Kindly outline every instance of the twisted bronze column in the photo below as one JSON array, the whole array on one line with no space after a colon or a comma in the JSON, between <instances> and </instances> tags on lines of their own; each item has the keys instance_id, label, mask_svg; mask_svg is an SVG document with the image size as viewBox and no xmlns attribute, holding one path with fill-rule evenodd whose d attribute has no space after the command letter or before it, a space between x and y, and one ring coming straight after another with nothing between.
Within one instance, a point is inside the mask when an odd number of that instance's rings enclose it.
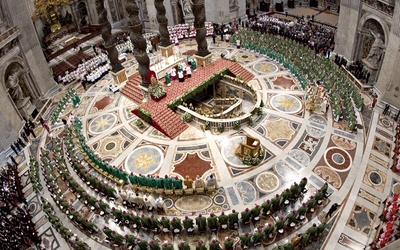
<instances>
[{"instance_id":1,"label":"twisted bronze column","mask_svg":"<svg viewBox=\"0 0 400 250\"><path fill-rule=\"evenodd\" d=\"M101 34L103 39L105 43L105 47L108 53L108 55L112 69L113 72L117 72L124 68L123 67L120 62L118 58L118 52L115 46L114 39L114 38L111 31L112 28L107 16L107 12L104 6L104 4L103 0L96 0L95 2L97 14L98 14L98 22L101 28Z\"/></svg>"},{"instance_id":2,"label":"twisted bronze column","mask_svg":"<svg viewBox=\"0 0 400 250\"><path fill-rule=\"evenodd\" d=\"M142 79L142 85L147 86L148 84L146 78L147 73L151 70L149 69L150 65L150 61L148 56L146 52L146 48L147 46L146 41L142 35L142 29L143 29L141 21L139 17L139 9L137 4L135 0L126 0L125 8L127 12L128 16L128 22L127 27L130 31L130 38L133 45L133 54L139 65L138 70L140 75Z\"/></svg>"},{"instance_id":3,"label":"twisted bronze column","mask_svg":"<svg viewBox=\"0 0 400 250\"><path fill-rule=\"evenodd\" d=\"M196 55L204 57L210 54L208 50L208 45L206 39L205 15L204 1L205 0L194 0L193 3L192 7L192 11L195 17L194 22L194 26L196 29L196 41L198 45L198 51Z\"/></svg>"},{"instance_id":4,"label":"twisted bronze column","mask_svg":"<svg viewBox=\"0 0 400 250\"><path fill-rule=\"evenodd\" d=\"M168 20L165 15L166 13L165 6L164 8L163 1L165 0L154 0L155 7L157 11L157 13L156 17L159 24L159 30L161 38L160 39L160 45L164 47L171 45L170 39L170 35L168 29Z\"/></svg>"}]
</instances>

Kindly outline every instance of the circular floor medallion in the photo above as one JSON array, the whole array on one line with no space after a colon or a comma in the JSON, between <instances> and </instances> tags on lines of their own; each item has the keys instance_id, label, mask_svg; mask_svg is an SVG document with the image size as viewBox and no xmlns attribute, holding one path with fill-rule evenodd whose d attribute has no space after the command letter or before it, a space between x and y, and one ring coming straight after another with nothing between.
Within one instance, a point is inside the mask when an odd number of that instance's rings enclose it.
<instances>
[{"instance_id":1,"label":"circular floor medallion","mask_svg":"<svg viewBox=\"0 0 400 250\"><path fill-rule=\"evenodd\" d=\"M302 109L302 105L301 101L297 98L291 95L283 94L280 94L273 96L270 101L271 106L275 109L283 113L292 114L298 113Z\"/></svg>"},{"instance_id":2,"label":"circular floor medallion","mask_svg":"<svg viewBox=\"0 0 400 250\"><path fill-rule=\"evenodd\" d=\"M173 208L172 207L174 203L172 199L168 198L164 200L164 204L167 209Z\"/></svg>"},{"instance_id":3,"label":"circular floor medallion","mask_svg":"<svg viewBox=\"0 0 400 250\"><path fill-rule=\"evenodd\" d=\"M261 191L269 193L275 191L279 186L279 179L275 174L268 172L267 172L259 174L256 178L256 185Z\"/></svg>"},{"instance_id":4,"label":"circular floor medallion","mask_svg":"<svg viewBox=\"0 0 400 250\"><path fill-rule=\"evenodd\" d=\"M268 74L278 72L279 68L274 64L270 62L264 61L256 63L255 63L252 68L261 74Z\"/></svg>"},{"instance_id":5,"label":"circular floor medallion","mask_svg":"<svg viewBox=\"0 0 400 250\"><path fill-rule=\"evenodd\" d=\"M212 200L209 196L201 195L192 195L190 196L186 196L179 198L175 201L175 207L178 209L182 211L189 212L194 212L206 210L208 208L213 204Z\"/></svg>"},{"instance_id":6,"label":"circular floor medallion","mask_svg":"<svg viewBox=\"0 0 400 250\"><path fill-rule=\"evenodd\" d=\"M369 174L369 179L372 184L377 185L381 185L382 183L382 177L379 173L375 171L371 171Z\"/></svg>"},{"instance_id":7,"label":"circular floor medallion","mask_svg":"<svg viewBox=\"0 0 400 250\"><path fill-rule=\"evenodd\" d=\"M155 173L161 166L163 162L164 157L162 151L158 148L154 146L148 145L150 146L144 146L137 148L126 158L125 163L125 167L129 174L131 172L138 174L142 174L146 175Z\"/></svg>"},{"instance_id":8,"label":"circular floor medallion","mask_svg":"<svg viewBox=\"0 0 400 250\"><path fill-rule=\"evenodd\" d=\"M334 169L335 171L340 172L345 172L349 170L352 165L352 160L350 154L346 151L338 147L331 147L326 150L324 154L324 158L328 166Z\"/></svg>"},{"instance_id":9,"label":"circular floor medallion","mask_svg":"<svg viewBox=\"0 0 400 250\"><path fill-rule=\"evenodd\" d=\"M104 132L108 130L113 127L116 123L117 122L117 118L115 114L107 113L99 116L92 120L89 125L89 131L94 134L99 134Z\"/></svg>"},{"instance_id":10,"label":"circular floor medallion","mask_svg":"<svg viewBox=\"0 0 400 250\"><path fill-rule=\"evenodd\" d=\"M221 204L225 203L225 197L222 195L216 195L214 198L214 202L218 205L223 205Z\"/></svg>"}]
</instances>

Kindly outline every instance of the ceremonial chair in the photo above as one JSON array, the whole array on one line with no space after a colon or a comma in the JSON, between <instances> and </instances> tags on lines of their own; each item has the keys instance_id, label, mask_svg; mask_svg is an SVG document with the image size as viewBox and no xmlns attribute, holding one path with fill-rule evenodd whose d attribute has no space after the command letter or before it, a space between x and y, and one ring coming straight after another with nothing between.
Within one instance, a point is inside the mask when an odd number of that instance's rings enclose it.
<instances>
[{"instance_id":1,"label":"ceremonial chair","mask_svg":"<svg viewBox=\"0 0 400 250\"><path fill-rule=\"evenodd\" d=\"M164 193L164 189L160 188L158 188L154 190L155 193L159 195L162 195Z\"/></svg>"},{"instance_id":2,"label":"ceremonial chair","mask_svg":"<svg viewBox=\"0 0 400 250\"><path fill-rule=\"evenodd\" d=\"M147 187L145 186L139 186L138 189L140 192L145 192Z\"/></svg>"},{"instance_id":3,"label":"ceremonial chair","mask_svg":"<svg viewBox=\"0 0 400 250\"><path fill-rule=\"evenodd\" d=\"M154 192L154 188L150 187L146 187L147 194L148 192L149 194Z\"/></svg>"},{"instance_id":4,"label":"ceremonial chair","mask_svg":"<svg viewBox=\"0 0 400 250\"><path fill-rule=\"evenodd\" d=\"M208 186L207 188L207 192L208 194L212 193L216 191L216 189L215 185L211 185L213 186Z\"/></svg>"},{"instance_id":5,"label":"ceremonial chair","mask_svg":"<svg viewBox=\"0 0 400 250\"><path fill-rule=\"evenodd\" d=\"M183 189L177 189L175 190L174 191L175 195L180 196L184 195L183 194Z\"/></svg>"},{"instance_id":6,"label":"ceremonial chair","mask_svg":"<svg viewBox=\"0 0 400 250\"><path fill-rule=\"evenodd\" d=\"M204 194L205 193L205 189L203 188L196 188L196 194Z\"/></svg>"},{"instance_id":7,"label":"ceremonial chair","mask_svg":"<svg viewBox=\"0 0 400 250\"><path fill-rule=\"evenodd\" d=\"M171 189L165 189L164 191L165 195L172 195L173 194L173 190Z\"/></svg>"},{"instance_id":8,"label":"ceremonial chair","mask_svg":"<svg viewBox=\"0 0 400 250\"><path fill-rule=\"evenodd\" d=\"M185 195L192 195L194 193L194 189L192 188L188 188L190 189L185 189L184 191Z\"/></svg>"}]
</instances>

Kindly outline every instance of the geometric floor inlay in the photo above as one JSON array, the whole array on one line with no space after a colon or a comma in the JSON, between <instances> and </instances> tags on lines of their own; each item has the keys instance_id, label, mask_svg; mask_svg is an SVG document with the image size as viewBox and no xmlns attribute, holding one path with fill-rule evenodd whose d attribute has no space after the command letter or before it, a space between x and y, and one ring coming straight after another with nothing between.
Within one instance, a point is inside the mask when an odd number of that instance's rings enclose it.
<instances>
[{"instance_id":1,"label":"geometric floor inlay","mask_svg":"<svg viewBox=\"0 0 400 250\"><path fill-rule=\"evenodd\" d=\"M105 114L103 114L97 117L93 120L92 121L89 126L89 130L91 133L98 134L102 133L113 127L116 123L118 119L117 118L115 114L107 113Z\"/></svg>"},{"instance_id":2,"label":"geometric floor inlay","mask_svg":"<svg viewBox=\"0 0 400 250\"><path fill-rule=\"evenodd\" d=\"M383 193L385 187L386 181L386 174L382 171L368 164L364 175L363 182L364 183L369 186L382 193Z\"/></svg>"},{"instance_id":3,"label":"geometric floor inlay","mask_svg":"<svg viewBox=\"0 0 400 250\"><path fill-rule=\"evenodd\" d=\"M150 146L142 146L136 149L126 158L125 163L125 167L129 174L132 172L136 174L152 174L156 172L161 166L163 162L164 156L162 151L158 148L154 146L148 145Z\"/></svg>"},{"instance_id":4,"label":"geometric floor inlay","mask_svg":"<svg viewBox=\"0 0 400 250\"><path fill-rule=\"evenodd\" d=\"M374 224L376 217L376 213L373 212L362 205L357 203L355 203L349 218L346 225L347 226L355 230L360 233L365 235L369 237L373 229Z\"/></svg>"},{"instance_id":5,"label":"geometric floor inlay","mask_svg":"<svg viewBox=\"0 0 400 250\"><path fill-rule=\"evenodd\" d=\"M349 169L352 165L352 160L350 154L346 151L338 147L331 147L326 150L324 156L325 161L329 167L333 168L336 171L341 172L345 172L349 170Z\"/></svg>"},{"instance_id":6,"label":"geometric floor inlay","mask_svg":"<svg viewBox=\"0 0 400 250\"><path fill-rule=\"evenodd\" d=\"M376 136L375 135L372 148L376 151L388 157L390 156L391 150L391 144L388 142Z\"/></svg>"},{"instance_id":7,"label":"geometric floor inlay","mask_svg":"<svg viewBox=\"0 0 400 250\"><path fill-rule=\"evenodd\" d=\"M302 105L301 101L297 98L291 95L285 94L279 94L274 96L273 96L270 101L271 106L276 110L283 113L289 114L293 114L297 113L302 110Z\"/></svg>"}]
</instances>

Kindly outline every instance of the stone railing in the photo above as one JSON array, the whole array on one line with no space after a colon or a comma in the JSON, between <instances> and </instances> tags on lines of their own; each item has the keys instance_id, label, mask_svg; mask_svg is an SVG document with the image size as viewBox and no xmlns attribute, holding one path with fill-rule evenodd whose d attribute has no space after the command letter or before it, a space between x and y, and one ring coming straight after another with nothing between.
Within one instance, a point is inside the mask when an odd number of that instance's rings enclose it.
<instances>
[{"instance_id":1,"label":"stone railing","mask_svg":"<svg viewBox=\"0 0 400 250\"><path fill-rule=\"evenodd\" d=\"M11 41L13 40L20 35L20 30L15 26L6 31L0 35L0 48L2 48Z\"/></svg>"},{"instance_id":2,"label":"stone railing","mask_svg":"<svg viewBox=\"0 0 400 250\"><path fill-rule=\"evenodd\" d=\"M391 16L393 16L394 8L394 0L362 0L363 3L375 9Z\"/></svg>"},{"instance_id":3,"label":"stone railing","mask_svg":"<svg viewBox=\"0 0 400 250\"><path fill-rule=\"evenodd\" d=\"M342 69L345 74L348 78L359 90L363 92L364 91L369 91L369 90L374 87L371 85L365 84L361 82L349 71L342 65Z\"/></svg>"},{"instance_id":4,"label":"stone railing","mask_svg":"<svg viewBox=\"0 0 400 250\"><path fill-rule=\"evenodd\" d=\"M208 123L212 128L216 128L221 125L225 128L232 128L239 123L241 125L249 123L249 119L256 121L258 115L254 112L256 108L260 107L261 102L262 98L260 93L256 90L248 83L238 79L228 76L224 75L221 81L227 84L233 85L238 88L248 92L252 94L255 104L253 109L247 113L238 117L230 118L220 118L221 114L216 114L212 117L208 117L200 114L182 105L178 106L177 112L181 114L188 113L192 115L193 121L202 124ZM227 114L231 112L235 109L242 105L242 99L237 99L241 101L235 103L229 108L224 111L222 115Z\"/></svg>"}]
</instances>

